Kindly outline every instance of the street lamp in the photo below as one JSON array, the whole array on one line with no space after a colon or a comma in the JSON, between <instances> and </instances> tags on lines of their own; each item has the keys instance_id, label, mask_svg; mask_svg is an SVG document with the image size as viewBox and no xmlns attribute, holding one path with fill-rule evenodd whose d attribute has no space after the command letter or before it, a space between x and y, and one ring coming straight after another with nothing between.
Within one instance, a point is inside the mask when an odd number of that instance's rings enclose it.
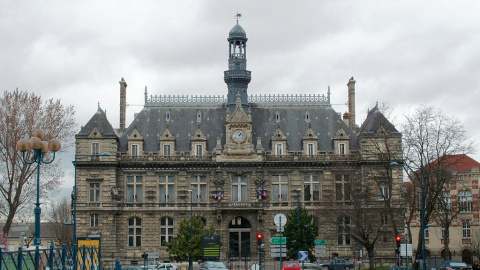
<instances>
[{"instance_id":1,"label":"street lamp","mask_svg":"<svg viewBox=\"0 0 480 270\"><path fill-rule=\"evenodd\" d=\"M297 188L294 190L297 194L297 234L300 239L298 242L298 254L300 254L301 245L300 228L300 217L299 198L301 190L300 188Z\"/></svg>"},{"instance_id":2,"label":"street lamp","mask_svg":"<svg viewBox=\"0 0 480 270\"><path fill-rule=\"evenodd\" d=\"M43 130L37 129L32 133L32 137L28 140L22 139L17 142L17 148L22 154L22 158L25 163L30 164L37 163L37 173L36 200L34 212L35 216L35 226L34 245L38 247L41 245L40 232L40 217L41 211L39 199L40 175L40 164L48 164L53 162L55 158L55 153L60 150L61 146L60 142L55 139L49 141L45 141L46 135ZM45 160L45 156L49 150L54 154L49 161ZM33 150L33 157L25 157L25 152L30 151L28 150Z\"/></svg>"},{"instance_id":3,"label":"street lamp","mask_svg":"<svg viewBox=\"0 0 480 270\"><path fill-rule=\"evenodd\" d=\"M421 198L421 230L422 250L422 262L423 270L426 270L426 259L425 238L425 216L425 204L423 188L423 161L421 161L421 164L420 168L416 168L419 169L420 171L420 178ZM398 166L407 167L413 171L415 168L413 168L406 164L400 164L396 162L392 162L390 165L394 166Z\"/></svg>"},{"instance_id":4,"label":"street lamp","mask_svg":"<svg viewBox=\"0 0 480 270\"><path fill-rule=\"evenodd\" d=\"M46 135L44 131L39 128L32 133L32 137L28 140L22 139L17 142L17 148L22 154L22 159L25 163L30 164L36 163L37 165L36 201L34 210L35 220L35 224L34 245L36 246L35 259L35 268L38 269L39 267L39 246L41 245L40 230L40 217L41 211L39 199L40 175L40 164L48 164L53 162L55 158L55 153L60 150L61 146L60 142L55 139L49 141L45 141ZM49 161L45 160L45 157L49 150L54 154ZM25 152L30 151L31 149L33 152L33 157L31 156L25 157Z\"/></svg>"},{"instance_id":5,"label":"street lamp","mask_svg":"<svg viewBox=\"0 0 480 270\"><path fill-rule=\"evenodd\" d=\"M191 202L190 204L191 208L190 219L191 223L190 230L190 248L189 255L190 253L189 264L190 270L193 270L192 251L192 247L193 229L193 190L188 190L190 193Z\"/></svg>"}]
</instances>

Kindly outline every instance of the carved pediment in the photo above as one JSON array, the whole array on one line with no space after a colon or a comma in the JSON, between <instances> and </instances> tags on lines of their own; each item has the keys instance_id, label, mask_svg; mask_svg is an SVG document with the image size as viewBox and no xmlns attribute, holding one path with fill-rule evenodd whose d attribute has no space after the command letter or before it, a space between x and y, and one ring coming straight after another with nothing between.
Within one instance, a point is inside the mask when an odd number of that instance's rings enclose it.
<instances>
[{"instance_id":1,"label":"carved pediment","mask_svg":"<svg viewBox=\"0 0 480 270\"><path fill-rule=\"evenodd\" d=\"M310 126L309 128L305 134L304 133L303 140L318 140L318 136L315 134L311 128Z\"/></svg>"},{"instance_id":2,"label":"carved pediment","mask_svg":"<svg viewBox=\"0 0 480 270\"><path fill-rule=\"evenodd\" d=\"M277 129L273 136L272 137L272 141L286 141L287 139L286 137L280 129L280 127L277 127Z\"/></svg>"},{"instance_id":3,"label":"carved pediment","mask_svg":"<svg viewBox=\"0 0 480 270\"><path fill-rule=\"evenodd\" d=\"M198 126L196 131L192 136L191 140L194 141L206 141L206 137Z\"/></svg>"},{"instance_id":4,"label":"carved pediment","mask_svg":"<svg viewBox=\"0 0 480 270\"><path fill-rule=\"evenodd\" d=\"M347 140L349 139L348 135L344 130L343 128L340 128L336 133L334 137L334 139L339 140Z\"/></svg>"},{"instance_id":5,"label":"carved pediment","mask_svg":"<svg viewBox=\"0 0 480 270\"><path fill-rule=\"evenodd\" d=\"M103 137L101 133L97 128L98 127L94 127L93 129L88 136L88 138L101 138Z\"/></svg>"},{"instance_id":6,"label":"carved pediment","mask_svg":"<svg viewBox=\"0 0 480 270\"><path fill-rule=\"evenodd\" d=\"M175 136L173 136L170 132L168 128L163 132L165 133L161 134L159 139L162 141L175 141Z\"/></svg>"},{"instance_id":7,"label":"carved pediment","mask_svg":"<svg viewBox=\"0 0 480 270\"><path fill-rule=\"evenodd\" d=\"M135 129L131 132L129 136L127 137L129 141L143 141L143 137L139 132L135 126Z\"/></svg>"}]
</instances>

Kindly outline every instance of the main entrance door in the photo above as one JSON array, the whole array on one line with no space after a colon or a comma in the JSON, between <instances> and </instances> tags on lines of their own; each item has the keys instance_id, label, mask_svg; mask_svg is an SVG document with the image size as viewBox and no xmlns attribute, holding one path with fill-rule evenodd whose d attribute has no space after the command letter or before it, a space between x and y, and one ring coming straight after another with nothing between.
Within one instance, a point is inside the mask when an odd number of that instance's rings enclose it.
<instances>
[{"instance_id":1,"label":"main entrance door","mask_svg":"<svg viewBox=\"0 0 480 270\"><path fill-rule=\"evenodd\" d=\"M230 221L229 226L229 257L234 258L245 258L250 257L251 235L251 225L249 221L243 217L236 217Z\"/></svg>"}]
</instances>

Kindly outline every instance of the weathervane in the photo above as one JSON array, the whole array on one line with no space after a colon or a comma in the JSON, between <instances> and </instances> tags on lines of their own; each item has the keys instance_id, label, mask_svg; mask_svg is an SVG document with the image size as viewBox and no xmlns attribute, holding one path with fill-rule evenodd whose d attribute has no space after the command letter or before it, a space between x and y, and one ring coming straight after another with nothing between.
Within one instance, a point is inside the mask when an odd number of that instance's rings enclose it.
<instances>
[{"instance_id":1,"label":"weathervane","mask_svg":"<svg viewBox=\"0 0 480 270\"><path fill-rule=\"evenodd\" d=\"M237 15L236 13L235 17L237 21L237 25L238 23L239 17L240 19L242 15L241 14L237 12Z\"/></svg>"}]
</instances>

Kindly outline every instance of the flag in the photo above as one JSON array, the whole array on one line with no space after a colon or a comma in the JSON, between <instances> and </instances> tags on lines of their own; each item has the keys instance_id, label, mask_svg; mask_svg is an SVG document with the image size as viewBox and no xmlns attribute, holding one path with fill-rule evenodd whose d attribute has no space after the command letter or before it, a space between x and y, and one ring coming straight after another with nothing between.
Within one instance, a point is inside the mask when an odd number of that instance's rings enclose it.
<instances>
[{"instance_id":1,"label":"flag","mask_svg":"<svg viewBox=\"0 0 480 270\"><path fill-rule=\"evenodd\" d=\"M133 200L136 200L137 199L137 195L135 195L137 194L133 195Z\"/></svg>"},{"instance_id":2,"label":"flag","mask_svg":"<svg viewBox=\"0 0 480 270\"><path fill-rule=\"evenodd\" d=\"M260 190L256 190L258 198L259 199L263 199L262 196L262 192Z\"/></svg>"},{"instance_id":3,"label":"flag","mask_svg":"<svg viewBox=\"0 0 480 270\"><path fill-rule=\"evenodd\" d=\"M264 199L268 198L267 194L265 189L262 189L262 198L266 198Z\"/></svg>"},{"instance_id":4,"label":"flag","mask_svg":"<svg viewBox=\"0 0 480 270\"><path fill-rule=\"evenodd\" d=\"M196 195L198 201L199 200L201 199L201 193L200 195Z\"/></svg>"},{"instance_id":5,"label":"flag","mask_svg":"<svg viewBox=\"0 0 480 270\"><path fill-rule=\"evenodd\" d=\"M214 198L216 200L223 200L223 192L217 192L216 190Z\"/></svg>"}]
</instances>

